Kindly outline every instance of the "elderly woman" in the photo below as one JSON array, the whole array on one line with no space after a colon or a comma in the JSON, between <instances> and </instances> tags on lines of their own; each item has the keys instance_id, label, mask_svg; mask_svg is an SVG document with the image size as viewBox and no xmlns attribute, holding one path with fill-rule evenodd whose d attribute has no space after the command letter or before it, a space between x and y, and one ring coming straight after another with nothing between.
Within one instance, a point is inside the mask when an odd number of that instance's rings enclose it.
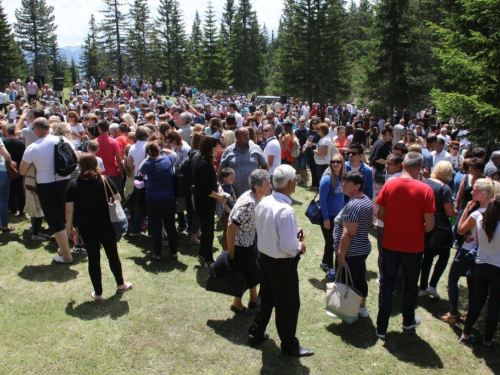
<instances>
[{"instance_id":1,"label":"elderly woman","mask_svg":"<svg viewBox=\"0 0 500 375\"><path fill-rule=\"evenodd\" d=\"M444 220L448 220L448 218L456 216L456 212L453 207L452 194L448 184L453 177L453 167L450 162L443 160L436 164L432 173L431 178L422 181L433 189L436 209L435 216L441 216ZM418 295L422 297L429 295L440 298L436 288L440 278L445 270L447 266L450 253L450 248L426 248L424 254L421 267L420 284L420 291ZM438 256L430 282L429 277L432 266L433 259ZM451 238L451 225L449 230Z\"/></svg>"},{"instance_id":2,"label":"elderly woman","mask_svg":"<svg viewBox=\"0 0 500 375\"><path fill-rule=\"evenodd\" d=\"M476 247L478 243L476 235L477 231L477 223L486 209L490 201L495 196L495 187L491 180L484 178L480 178L474 184L472 191L472 198L465 207L464 211L457 224L457 233L466 237L459 254L455 257L457 261L452 262L450 268L448 278L448 292L450 309L448 313L441 317L442 320L450 324L455 324L464 320L460 317L458 309L459 291L458 284L460 277L466 276L472 261L470 258L457 256L460 254L465 255ZM469 306L475 298L475 286L473 277L467 276L467 286L469 293Z\"/></svg>"},{"instance_id":3,"label":"elderly woman","mask_svg":"<svg viewBox=\"0 0 500 375\"><path fill-rule=\"evenodd\" d=\"M368 317L368 312L365 306L368 293L368 285L366 279L366 260L371 251L371 244L368 235L370 230L373 212L373 206L370 198L363 194L362 189L364 181L364 177L359 171L350 171L343 176L342 186L344 194L348 195L350 199L334 220L334 229L333 233L334 241L334 247L336 254L336 267L348 265L352 276L354 288L360 292L363 298L359 307L359 314L363 317ZM340 272L340 279L346 282L346 273Z\"/></svg>"},{"instance_id":4,"label":"elderly woman","mask_svg":"<svg viewBox=\"0 0 500 375\"><path fill-rule=\"evenodd\" d=\"M78 178L70 182L66 194L66 229L70 238L74 238L76 233L73 223L73 211L78 211L78 222L80 234L85 241L88 257L88 270L94 289L90 296L96 300L102 300L103 290L102 286L100 260L100 244L103 246L117 285L116 293L122 293L133 288L132 284L123 280L121 263L119 258L115 233L110 219L106 195L113 196L115 200L121 201L120 195L111 179L103 175L97 165L97 159L93 154L83 153L79 160L79 173Z\"/></svg>"},{"instance_id":5,"label":"elderly woman","mask_svg":"<svg viewBox=\"0 0 500 375\"><path fill-rule=\"evenodd\" d=\"M145 149L147 157L143 162L139 169L140 174L144 176L147 181L146 188L146 203L149 220L149 232L152 238L154 253L153 259L161 261L162 237L162 228L164 227L168 237L168 242L171 250L172 258L177 258L177 234L175 226L175 197L173 181L174 168L173 167L177 155L173 151L167 150L163 150L163 141L160 139L148 142Z\"/></svg>"},{"instance_id":6,"label":"elderly woman","mask_svg":"<svg viewBox=\"0 0 500 375\"><path fill-rule=\"evenodd\" d=\"M250 291L250 300L247 308L242 303L242 297L235 297L231 307L232 312L247 315L251 315L256 305L257 299L257 286L259 283L259 258L255 243L256 232L255 207L263 197L269 194L271 190L270 176L268 172L261 169L257 169L251 173L249 180L250 190L244 193L239 197L230 213L227 234L228 252L229 258L234 260L236 270L245 274L247 287Z\"/></svg>"},{"instance_id":7,"label":"elderly woman","mask_svg":"<svg viewBox=\"0 0 500 375\"><path fill-rule=\"evenodd\" d=\"M319 198L323 222L321 228L325 243L323 257L319 267L328 272L326 276L334 280L335 276L335 271L333 259L333 223L335 218L342 209L344 202L344 196L342 188L342 179L345 172L345 163L342 155L334 155L331 159L328 171L320 180Z\"/></svg>"}]
</instances>

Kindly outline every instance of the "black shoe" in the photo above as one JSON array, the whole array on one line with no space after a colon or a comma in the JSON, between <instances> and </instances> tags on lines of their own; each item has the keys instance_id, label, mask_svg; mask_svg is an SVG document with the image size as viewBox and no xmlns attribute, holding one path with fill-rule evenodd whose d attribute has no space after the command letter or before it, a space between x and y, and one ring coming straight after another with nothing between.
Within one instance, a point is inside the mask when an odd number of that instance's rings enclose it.
<instances>
[{"instance_id":1,"label":"black shoe","mask_svg":"<svg viewBox=\"0 0 500 375\"><path fill-rule=\"evenodd\" d=\"M297 347L296 349L292 350L282 350L282 353L286 355L294 356L298 357L302 357L314 355L314 351L312 350L307 349L303 347Z\"/></svg>"},{"instance_id":2,"label":"black shoe","mask_svg":"<svg viewBox=\"0 0 500 375\"><path fill-rule=\"evenodd\" d=\"M230 310L233 312L237 314L248 315L253 315L253 310L251 310L245 307L242 308L242 310L237 309L235 306L231 305Z\"/></svg>"},{"instance_id":3,"label":"black shoe","mask_svg":"<svg viewBox=\"0 0 500 375\"><path fill-rule=\"evenodd\" d=\"M256 308L256 304L258 303L254 302L251 302L251 300L248 304L248 308L251 310L254 310Z\"/></svg>"},{"instance_id":4,"label":"black shoe","mask_svg":"<svg viewBox=\"0 0 500 375\"><path fill-rule=\"evenodd\" d=\"M250 344L255 345L259 344L269 339L269 335L267 332L263 332L265 333L260 337L253 336L252 334L249 334L248 339Z\"/></svg>"}]
</instances>

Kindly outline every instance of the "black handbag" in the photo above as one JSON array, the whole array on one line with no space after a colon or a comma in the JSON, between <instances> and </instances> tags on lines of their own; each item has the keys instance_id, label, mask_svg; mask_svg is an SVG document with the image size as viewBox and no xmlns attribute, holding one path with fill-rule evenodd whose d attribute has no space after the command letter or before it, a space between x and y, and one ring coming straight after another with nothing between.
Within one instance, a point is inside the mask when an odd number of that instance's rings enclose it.
<instances>
[{"instance_id":1,"label":"black handbag","mask_svg":"<svg viewBox=\"0 0 500 375\"><path fill-rule=\"evenodd\" d=\"M246 277L244 273L235 271L233 261L229 259L227 251L223 251L219 256L211 269L206 285L206 290L217 293L229 295L235 297L241 298L246 289Z\"/></svg>"},{"instance_id":2,"label":"black handbag","mask_svg":"<svg viewBox=\"0 0 500 375\"><path fill-rule=\"evenodd\" d=\"M317 202L316 198L318 193L316 193L315 197L311 201L305 213L305 214L309 219L312 224L318 225L322 225L323 221L323 219L319 202L319 199Z\"/></svg>"},{"instance_id":3,"label":"black handbag","mask_svg":"<svg viewBox=\"0 0 500 375\"><path fill-rule=\"evenodd\" d=\"M435 224L434 229L426 234L425 243L425 249L432 249L451 248L453 244L453 236L451 224L449 220L443 212L436 212L434 215ZM439 190L440 195L442 196L444 183Z\"/></svg>"},{"instance_id":4,"label":"black handbag","mask_svg":"<svg viewBox=\"0 0 500 375\"><path fill-rule=\"evenodd\" d=\"M173 176L173 180L174 190L176 198L185 198L187 189L185 179L183 174L179 172L174 172Z\"/></svg>"}]
</instances>

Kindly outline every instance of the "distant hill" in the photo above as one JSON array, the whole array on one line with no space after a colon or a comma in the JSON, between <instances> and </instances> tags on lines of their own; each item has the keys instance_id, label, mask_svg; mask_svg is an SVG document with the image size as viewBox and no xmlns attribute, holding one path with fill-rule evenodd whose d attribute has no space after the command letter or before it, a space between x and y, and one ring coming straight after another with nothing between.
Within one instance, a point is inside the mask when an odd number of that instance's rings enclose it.
<instances>
[{"instance_id":1,"label":"distant hill","mask_svg":"<svg viewBox=\"0 0 500 375\"><path fill-rule=\"evenodd\" d=\"M67 46L69 47L64 47L60 48L60 51L62 55L66 57L66 60L70 63L72 58L73 58L78 66L79 62L79 58L81 53L82 53L82 49L81 46Z\"/></svg>"}]
</instances>

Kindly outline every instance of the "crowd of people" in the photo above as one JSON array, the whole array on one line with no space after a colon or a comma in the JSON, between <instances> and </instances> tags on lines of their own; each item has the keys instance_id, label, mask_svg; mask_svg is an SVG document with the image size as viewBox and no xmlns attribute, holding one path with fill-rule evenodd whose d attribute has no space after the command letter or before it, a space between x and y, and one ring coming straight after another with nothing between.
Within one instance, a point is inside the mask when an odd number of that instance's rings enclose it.
<instances>
[{"instance_id":1,"label":"crowd of people","mask_svg":"<svg viewBox=\"0 0 500 375\"><path fill-rule=\"evenodd\" d=\"M295 334L300 306L298 260L306 252L305 233L298 226L291 199L297 184L318 193L322 220L320 225L325 244L320 264L326 278L344 280L340 269L348 264L355 288L362 297L358 315L368 318L367 299L366 261L372 249L369 234L373 227L377 238L380 292L376 336L385 340L395 292L403 292L403 330L413 329L422 322L415 312L417 298L441 298L436 287L446 270L452 247L457 251L448 273L449 312L440 317L449 324L465 323L461 343L472 343L476 338L470 333L485 303L488 307L482 347L489 349L499 320L500 264L500 152L472 146L461 121L433 122L428 113L395 112L392 118L374 117L367 108L358 109L355 104L308 103L293 99L288 102L257 103L254 98L236 94L229 97L204 91L196 92L185 86L171 96L162 96L163 90L137 90L137 79L122 78L120 87L100 89L93 77L72 89L72 95L62 103L48 86L40 90L31 77L25 86L15 81L2 93L0 156L0 220L2 233L17 230L9 224L9 214L30 216L32 241L47 241L49 236L41 230L45 220L58 246L54 263L72 264L74 254L87 253L93 300L103 300L100 265L100 246L104 248L120 294L133 286L123 277L115 233L108 211L109 200L123 203L129 220L128 237L150 235L153 261L163 261L163 248L168 246L171 258L178 258L178 236L189 236L190 245L197 246L200 266L210 269L214 263L215 220L219 218L223 227L222 247L246 278L249 300L247 306L239 295L229 307L236 314L255 315L255 321L249 329L249 339L254 345L269 338L266 329L274 307L282 351L293 356L313 355L313 351L301 347ZM56 166L54 151L66 143L79 164L71 173L62 173ZM468 314L458 312L458 278L467 277L469 304Z\"/></svg>"}]
</instances>

